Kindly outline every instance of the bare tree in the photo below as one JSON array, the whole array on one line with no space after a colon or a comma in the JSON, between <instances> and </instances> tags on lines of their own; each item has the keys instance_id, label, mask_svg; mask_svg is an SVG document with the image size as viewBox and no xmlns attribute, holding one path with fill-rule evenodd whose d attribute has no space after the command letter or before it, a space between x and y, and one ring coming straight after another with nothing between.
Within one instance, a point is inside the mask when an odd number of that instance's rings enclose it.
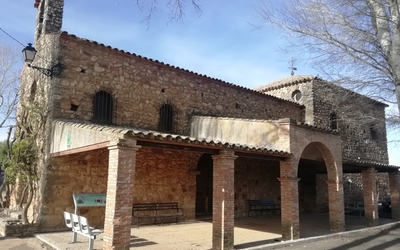
<instances>
[{"instance_id":1,"label":"bare tree","mask_svg":"<svg viewBox=\"0 0 400 250\"><path fill-rule=\"evenodd\" d=\"M0 161L3 162L5 158L8 158L7 150L10 146L10 141L12 130L15 124L15 116L18 100L18 89L19 81L18 76L23 64L18 64L19 61L22 60L20 51L5 44L0 43L0 128L9 127L8 129L7 138L4 145L6 146L0 154ZM7 193L6 197L8 196L9 189L6 180L0 186L0 206L3 207L8 203L7 198L6 198L6 202L2 200L2 193L5 187Z\"/></svg>"},{"instance_id":2,"label":"bare tree","mask_svg":"<svg viewBox=\"0 0 400 250\"><path fill-rule=\"evenodd\" d=\"M312 66L320 72L325 79L332 81L358 92L387 103L397 104L398 112L400 108L400 9L398 0L292 0L278 1L264 0L257 10L264 21L280 29L292 44L288 49L292 48L300 54L306 51ZM293 44L293 38L298 39L299 43ZM397 121L400 122L397 115Z\"/></svg>"},{"instance_id":3,"label":"bare tree","mask_svg":"<svg viewBox=\"0 0 400 250\"><path fill-rule=\"evenodd\" d=\"M14 119L18 101L18 89L19 79L18 77L22 67L22 64L18 64L22 59L20 51L5 44L0 43L0 109L0 128L6 126L11 126L15 123Z\"/></svg>"},{"instance_id":4,"label":"bare tree","mask_svg":"<svg viewBox=\"0 0 400 250\"><path fill-rule=\"evenodd\" d=\"M200 5L198 4L199 0L167 0L161 1L162 3L158 0L136 0L136 3L139 9L147 13L144 19L148 26L150 21L155 14L165 8L169 14L169 22L174 21L182 20L185 16L185 11L187 7L187 3L192 6L197 14L200 15L202 11Z\"/></svg>"}]
</instances>

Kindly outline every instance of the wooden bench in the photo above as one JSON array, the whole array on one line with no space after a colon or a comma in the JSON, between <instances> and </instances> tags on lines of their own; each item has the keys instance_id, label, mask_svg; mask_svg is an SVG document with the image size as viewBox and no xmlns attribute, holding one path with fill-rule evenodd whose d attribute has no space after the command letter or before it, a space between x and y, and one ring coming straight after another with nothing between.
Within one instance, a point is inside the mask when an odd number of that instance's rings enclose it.
<instances>
[{"instance_id":1,"label":"wooden bench","mask_svg":"<svg viewBox=\"0 0 400 250\"><path fill-rule=\"evenodd\" d=\"M78 233L84 236L89 238L89 250L93 249L94 238L95 239L97 238L95 237L104 231L97 229L92 228L94 227L90 227L87 218L71 213L64 211L64 217L65 223L68 228L71 228L74 234L72 243L76 242L76 238L75 234Z\"/></svg>"},{"instance_id":2,"label":"wooden bench","mask_svg":"<svg viewBox=\"0 0 400 250\"><path fill-rule=\"evenodd\" d=\"M360 218L363 213L364 213L364 202L359 200L353 200L345 203L344 207L345 213L355 213L359 215Z\"/></svg>"},{"instance_id":3,"label":"wooden bench","mask_svg":"<svg viewBox=\"0 0 400 250\"><path fill-rule=\"evenodd\" d=\"M175 218L176 223L178 223L180 218L185 219L185 215L183 209L179 207L177 202L169 202L167 203L141 203L133 204L132 209L132 216L134 220L136 220L137 225L138 229L140 224L140 219L154 219L154 225L159 217L163 225L165 218Z\"/></svg>"},{"instance_id":4,"label":"wooden bench","mask_svg":"<svg viewBox=\"0 0 400 250\"><path fill-rule=\"evenodd\" d=\"M248 215L250 218L251 211L252 213L253 211L257 218L257 212L260 212L261 217L262 216L264 211L267 212L272 215L276 213L281 211L281 207L280 204L275 203L274 200L266 199L262 199L264 200L248 200Z\"/></svg>"}]
</instances>

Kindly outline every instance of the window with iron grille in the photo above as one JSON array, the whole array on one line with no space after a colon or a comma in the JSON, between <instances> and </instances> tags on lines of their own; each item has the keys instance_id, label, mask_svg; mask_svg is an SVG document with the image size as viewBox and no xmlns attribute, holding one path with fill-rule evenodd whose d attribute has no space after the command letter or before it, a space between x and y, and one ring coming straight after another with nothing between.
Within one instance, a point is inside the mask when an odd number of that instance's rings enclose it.
<instances>
[{"instance_id":1,"label":"window with iron grille","mask_svg":"<svg viewBox=\"0 0 400 250\"><path fill-rule=\"evenodd\" d=\"M160 115L159 126L159 130L165 132L172 132L173 130L173 117L174 113L172 105L168 104L163 104L160 109Z\"/></svg>"},{"instance_id":2,"label":"window with iron grille","mask_svg":"<svg viewBox=\"0 0 400 250\"><path fill-rule=\"evenodd\" d=\"M110 93L109 93L105 91L99 91L94 95L93 102L93 121L98 123L111 124L112 124L113 106L113 99Z\"/></svg>"},{"instance_id":3,"label":"window with iron grille","mask_svg":"<svg viewBox=\"0 0 400 250\"><path fill-rule=\"evenodd\" d=\"M333 130L337 130L338 128L337 117L336 112L335 114L334 112L330 114L331 129Z\"/></svg>"}]
</instances>

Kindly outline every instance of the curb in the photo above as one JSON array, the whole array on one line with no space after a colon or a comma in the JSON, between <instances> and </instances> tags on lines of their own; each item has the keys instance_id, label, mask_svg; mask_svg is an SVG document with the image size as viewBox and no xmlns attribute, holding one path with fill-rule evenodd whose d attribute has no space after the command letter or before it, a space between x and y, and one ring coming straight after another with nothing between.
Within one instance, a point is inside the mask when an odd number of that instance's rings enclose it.
<instances>
[{"instance_id":1,"label":"curb","mask_svg":"<svg viewBox=\"0 0 400 250\"><path fill-rule=\"evenodd\" d=\"M355 230L343 232L335 233L327 235L318 236L298 239L294 240L285 241L274 243L245 248L239 248L237 249L252 250L262 250L277 249L296 245L306 243L319 241L332 238L341 237L348 237L354 235L358 235L363 233L372 232L381 232L386 230L390 230L396 228L400 228L400 222L393 222L387 224L366 228Z\"/></svg>"}]
</instances>

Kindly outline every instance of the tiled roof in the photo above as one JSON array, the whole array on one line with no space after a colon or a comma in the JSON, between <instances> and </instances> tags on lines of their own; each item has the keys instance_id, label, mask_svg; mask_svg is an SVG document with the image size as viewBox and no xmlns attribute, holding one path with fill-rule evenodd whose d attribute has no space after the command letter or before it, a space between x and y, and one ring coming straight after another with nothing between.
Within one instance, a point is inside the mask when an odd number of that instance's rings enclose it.
<instances>
[{"instance_id":1,"label":"tiled roof","mask_svg":"<svg viewBox=\"0 0 400 250\"><path fill-rule=\"evenodd\" d=\"M187 136L167 133L163 133L155 131L149 130L138 129L131 127L111 125L105 125L95 124L87 122L77 121L56 120L53 122L63 125L79 128L90 129L95 131L115 134L131 136L138 140L145 139L157 141L162 143L167 141L180 143L185 144L189 144L195 147L198 145L206 146L215 147L223 149L229 149L252 152L255 153L263 153L282 157L286 157L290 156L290 153L283 151L269 149L261 147L255 147L251 146L218 141L203 139L199 139Z\"/></svg>"},{"instance_id":2,"label":"tiled roof","mask_svg":"<svg viewBox=\"0 0 400 250\"><path fill-rule=\"evenodd\" d=\"M312 130L321 132L325 132L325 133L327 132L333 134L340 134L338 130L336 130L320 127L313 125L312 125L305 123L300 122L296 122L296 125L304 128Z\"/></svg>"},{"instance_id":3,"label":"tiled roof","mask_svg":"<svg viewBox=\"0 0 400 250\"><path fill-rule=\"evenodd\" d=\"M260 91L270 91L268 90L283 88L289 86L295 85L301 83L312 81L313 79L317 79L317 77L310 75L294 75L296 76L291 76L274 82L263 85L255 88L255 90Z\"/></svg>"},{"instance_id":4,"label":"tiled roof","mask_svg":"<svg viewBox=\"0 0 400 250\"><path fill-rule=\"evenodd\" d=\"M398 166L391 165L387 164L384 164L379 162L363 160L358 160L344 159L343 162L343 164L352 165L364 166L375 167L391 168L395 169L399 169L400 167Z\"/></svg>"},{"instance_id":5,"label":"tiled roof","mask_svg":"<svg viewBox=\"0 0 400 250\"><path fill-rule=\"evenodd\" d=\"M65 31L64 30L61 34L67 37L73 38L79 40L91 43L92 44L98 45L108 49L124 53L125 54L134 56L148 61L151 62L163 65L174 69L179 70L195 75L207 78L207 79L215 81L221 84L230 86L231 87L237 88L244 91L251 92L254 94L258 94L270 99L273 99L281 101L294 105L303 106L299 104L292 101L287 100L277 97L271 95L265 94L259 91L228 82L202 74L172 65L149 58L124 50L112 47L108 45L103 44L96 41L78 37Z\"/></svg>"}]
</instances>

